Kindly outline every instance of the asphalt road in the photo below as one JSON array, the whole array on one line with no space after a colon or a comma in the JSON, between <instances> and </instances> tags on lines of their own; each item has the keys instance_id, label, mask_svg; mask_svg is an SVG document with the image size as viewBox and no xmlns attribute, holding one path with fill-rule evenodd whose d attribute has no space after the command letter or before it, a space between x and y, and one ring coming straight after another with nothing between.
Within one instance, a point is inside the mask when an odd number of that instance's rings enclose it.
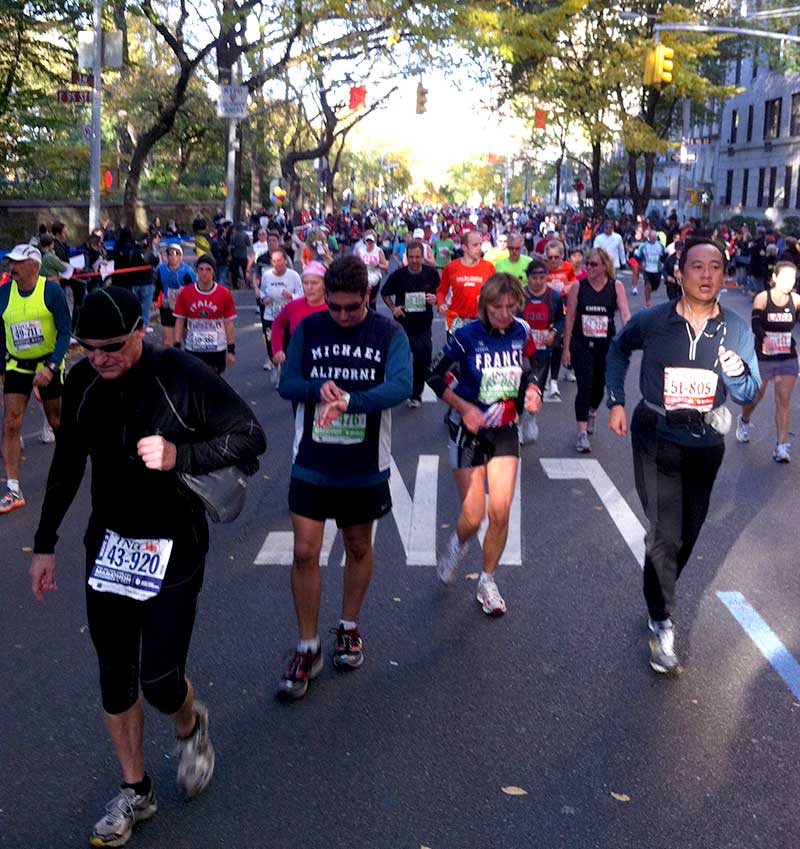
<instances>
[{"instance_id":1,"label":"asphalt road","mask_svg":"<svg viewBox=\"0 0 800 849\"><path fill-rule=\"evenodd\" d=\"M420 410L397 409L394 422L395 516L383 519L376 533L376 574L361 617L367 662L355 673L336 673L329 664L304 701L288 705L274 700L275 685L296 636L286 561L290 524L286 503L291 439L291 411L270 386L251 297L240 292L236 365L228 378L256 410L270 443L241 518L231 526L213 527L204 591L189 662L190 677L209 709L218 762L213 782L203 796L185 804L174 785L171 727L150 708L147 713L146 758L162 806L156 818L136 830L131 846L179 849L500 849L707 849L794 849L800 845L797 813L800 699L797 541L799 457L790 467L773 464L772 391L756 415L751 445L738 445L731 434L708 521L679 586L678 642L687 670L678 680L663 680L648 668L640 567L642 514L634 489L629 443L600 428L588 459L574 453L573 385L562 383L563 403L544 406L539 443L523 447L519 507L515 510L508 557L497 578L510 610L500 619L485 618L474 599L479 561L477 546L454 589L438 586L430 559L449 534L459 508L448 464L441 404L426 402ZM118 769L102 724L95 661L84 617L81 540L88 511L88 477L65 522L57 551L59 590L40 607L30 594L26 571L52 447L27 439L22 476L28 507L2 517L0 656L0 847L82 847L118 782ZM333 540L323 575L321 634L330 646L341 593L341 542ZM746 317L750 302L729 290L723 300ZM38 432L42 414L30 408L24 432ZM638 369L633 365L629 391L634 399Z\"/></svg>"}]
</instances>

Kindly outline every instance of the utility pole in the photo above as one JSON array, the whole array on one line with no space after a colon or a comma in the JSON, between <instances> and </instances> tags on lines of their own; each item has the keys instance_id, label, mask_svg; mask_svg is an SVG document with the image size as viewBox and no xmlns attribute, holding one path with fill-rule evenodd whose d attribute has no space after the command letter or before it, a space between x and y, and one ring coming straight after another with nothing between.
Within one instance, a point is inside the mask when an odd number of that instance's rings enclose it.
<instances>
[{"instance_id":1,"label":"utility pole","mask_svg":"<svg viewBox=\"0 0 800 849\"><path fill-rule=\"evenodd\" d=\"M93 60L92 65L93 79L90 159L90 176L89 231L93 230L100 225L101 161L101 82L103 59L102 0L93 0L93 26L94 30L93 45Z\"/></svg>"},{"instance_id":2,"label":"utility pole","mask_svg":"<svg viewBox=\"0 0 800 849\"><path fill-rule=\"evenodd\" d=\"M238 144L237 133L237 119L232 117L228 119L227 134L226 184L225 216L227 220L238 223L234 218L236 187L236 164ZM230 85L235 86L237 82L236 66L231 61L230 74Z\"/></svg>"}]
</instances>

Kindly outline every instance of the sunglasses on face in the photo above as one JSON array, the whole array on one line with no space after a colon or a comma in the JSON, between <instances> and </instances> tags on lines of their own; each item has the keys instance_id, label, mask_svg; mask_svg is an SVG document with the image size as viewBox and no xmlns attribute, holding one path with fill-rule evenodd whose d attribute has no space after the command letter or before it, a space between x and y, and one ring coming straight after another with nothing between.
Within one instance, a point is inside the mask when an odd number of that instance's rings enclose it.
<instances>
[{"instance_id":1,"label":"sunglasses on face","mask_svg":"<svg viewBox=\"0 0 800 849\"><path fill-rule=\"evenodd\" d=\"M586 263L587 267L598 267L602 265L602 263L597 261L589 261Z\"/></svg>"},{"instance_id":2,"label":"sunglasses on face","mask_svg":"<svg viewBox=\"0 0 800 849\"><path fill-rule=\"evenodd\" d=\"M358 303L352 303L343 305L328 303L328 309L332 312L337 313L344 312L352 314L357 312L363 308L363 301Z\"/></svg>"},{"instance_id":3,"label":"sunglasses on face","mask_svg":"<svg viewBox=\"0 0 800 849\"><path fill-rule=\"evenodd\" d=\"M142 320L143 319L139 318L130 333L121 341L109 342L97 345L89 343L81 339L78 340L82 347L88 352L115 353L119 352L126 344L139 327Z\"/></svg>"}]
</instances>

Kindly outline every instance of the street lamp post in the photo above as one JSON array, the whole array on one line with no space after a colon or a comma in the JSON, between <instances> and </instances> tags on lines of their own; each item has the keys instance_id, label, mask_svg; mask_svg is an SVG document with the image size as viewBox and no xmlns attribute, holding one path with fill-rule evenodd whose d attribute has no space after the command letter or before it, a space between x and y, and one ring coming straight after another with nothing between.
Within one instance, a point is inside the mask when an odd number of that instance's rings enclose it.
<instances>
[{"instance_id":1,"label":"street lamp post","mask_svg":"<svg viewBox=\"0 0 800 849\"><path fill-rule=\"evenodd\" d=\"M100 222L101 162L101 80L103 57L102 0L94 0L93 7L93 26L94 30L93 45L93 60L92 64L93 74L92 109L90 156L90 178L89 229L91 231L98 227Z\"/></svg>"}]
</instances>

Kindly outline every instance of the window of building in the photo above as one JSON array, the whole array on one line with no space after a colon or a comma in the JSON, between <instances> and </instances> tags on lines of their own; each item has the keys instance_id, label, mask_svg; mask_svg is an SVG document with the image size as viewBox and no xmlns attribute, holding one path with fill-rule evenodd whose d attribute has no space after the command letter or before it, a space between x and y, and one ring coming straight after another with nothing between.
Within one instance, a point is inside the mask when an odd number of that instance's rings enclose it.
<instances>
[{"instance_id":1,"label":"window of building","mask_svg":"<svg viewBox=\"0 0 800 849\"><path fill-rule=\"evenodd\" d=\"M780 131L781 111L782 98L776 98L765 102L763 137L764 140L778 139Z\"/></svg>"},{"instance_id":2,"label":"window of building","mask_svg":"<svg viewBox=\"0 0 800 849\"><path fill-rule=\"evenodd\" d=\"M800 135L800 93L796 93L792 95L791 108L791 118L790 135Z\"/></svg>"},{"instance_id":3,"label":"window of building","mask_svg":"<svg viewBox=\"0 0 800 849\"><path fill-rule=\"evenodd\" d=\"M758 72L758 55L754 50L752 57L752 70L751 79L754 80L756 79Z\"/></svg>"},{"instance_id":4,"label":"window of building","mask_svg":"<svg viewBox=\"0 0 800 849\"><path fill-rule=\"evenodd\" d=\"M756 206L759 208L763 207L764 203L765 168L761 167L759 170L757 194L757 201Z\"/></svg>"},{"instance_id":5,"label":"window of building","mask_svg":"<svg viewBox=\"0 0 800 849\"><path fill-rule=\"evenodd\" d=\"M767 201L767 206L770 207L774 206L776 188L777 172L777 167L771 167L769 170L769 185Z\"/></svg>"},{"instance_id":6,"label":"window of building","mask_svg":"<svg viewBox=\"0 0 800 849\"><path fill-rule=\"evenodd\" d=\"M796 193L795 208L800 210L800 171L798 177Z\"/></svg>"},{"instance_id":7,"label":"window of building","mask_svg":"<svg viewBox=\"0 0 800 849\"><path fill-rule=\"evenodd\" d=\"M748 201L749 175L749 169L743 169L742 188L741 205L746 208Z\"/></svg>"},{"instance_id":8,"label":"window of building","mask_svg":"<svg viewBox=\"0 0 800 849\"><path fill-rule=\"evenodd\" d=\"M734 84L738 86L741 84L742 61L742 57L740 56L736 58L735 69L735 79Z\"/></svg>"},{"instance_id":9,"label":"window of building","mask_svg":"<svg viewBox=\"0 0 800 849\"><path fill-rule=\"evenodd\" d=\"M726 176L726 180L725 197L724 203L726 206L730 206L732 201L733 179L733 170L727 170Z\"/></svg>"},{"instance_id":10,"label":"window of building","mask_svg":"<svg viewBox=\"0 0 800 849\"><path fill-rule=\"evenodd\" d=\"M754 119L754 105L752 104L748 106L747 132L746 139L747 142L751 142L752 138Z\"/></svg>"},{"instance_id":11,"label":"window of building","mask_svg":"<svg viewBox=\"0 0 800 849\"><path fill-rule=\"evenodd\" d=\"M739 109L733 109L731 113L730 142L730 144L735 144L737 140L738 129L739 115Z\"/></svg>"},{"instance_id":12,"label":"window of building","mask_svg":"<svg viewBox=\"0 0 800 849\"><path fill-rule=\"evenodd\" d=\"M790 208L791 199L792 177L792 166L786 166L785 169L784 183L783 206L784 210Z\"/></svg>"}]
</instances>

